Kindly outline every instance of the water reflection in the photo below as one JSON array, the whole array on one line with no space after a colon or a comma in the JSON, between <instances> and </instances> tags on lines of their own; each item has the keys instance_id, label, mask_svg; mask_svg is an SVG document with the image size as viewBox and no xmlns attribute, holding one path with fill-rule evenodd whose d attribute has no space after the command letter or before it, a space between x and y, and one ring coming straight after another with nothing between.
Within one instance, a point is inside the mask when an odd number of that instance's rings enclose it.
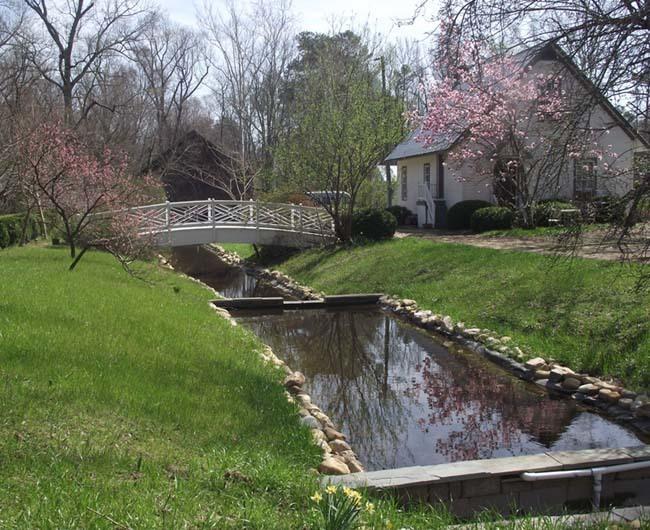
<instances>
[{"instance_id":1,"label":"water reflection","mask_svg":"<svg viewBox=\"0 0 650 530\"><path fill-rule=\"evenodd\" d=\"M244 315L240 320L252 329L295 369L303 371L308 379L308 391L314 399L350 437L359 456L369 469L430 464L471 459L536 453L551 449L573 449L635 445L640 441L630 432L595 415L578 410L574 402L564 399L552 399L547 394L510 376L472 353L457 349L449 350L432 337L377 310L319 311L264 315Z\"/></svg>"},{"instance_id":2,"label":"water reflection","mask_svg":"<svg viewBox=\"0 0 650 530\"><path fill-rule=\"evenodd\" d=\"M551 450L565 450L636 445L640 442L631 432L594 414L583 411L571 400L550 398L545 391L510 376L482 358L456 347L447 348L436 338L375 309L289 311L274 314L240 313L237 318L251 329L294 369L304 372L307 377L307 390L318 404L349 437L355 450L368 469L376 469L535 453ZM205 251L188 250L175 256L175 265L204 281L227 296L278 296L270 284L260 283L238 270L225 268Z\"/></svg>"},{"instance_id":3,"label":"water reflection","mask_svg":"<svg viewBox=\"0 0 650 530\"><path fill-rule=\"evenodd\" d=\"M222 262L213 254L201 247L190 246L174 248L171 261L174 267L200 280L213 288L226 298L282 296L268 282L260 281L254 277L243 273L240 269L229 266Z\"/></svg>"}]
</instances>

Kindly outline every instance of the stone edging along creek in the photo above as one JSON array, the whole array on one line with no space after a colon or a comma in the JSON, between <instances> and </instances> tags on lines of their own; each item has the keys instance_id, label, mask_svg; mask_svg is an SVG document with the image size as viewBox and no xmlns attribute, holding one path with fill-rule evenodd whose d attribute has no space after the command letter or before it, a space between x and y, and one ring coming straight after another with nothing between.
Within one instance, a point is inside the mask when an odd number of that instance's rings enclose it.
<instances>
[{"instance_id":1,"label":"stone edging along creek","mask_svg":"<svg viewBox=\"0 0 650 530\"><path fill-rule=\"evenodd\" d=\"M624 388L615 382L576 372L549 359L537 357L528 360L521 349L513 345L510 336L499 337L490 330L467 326L462 322L454 322L451 317L438 315L428 310L421 310L413 300L382 296L380 300L380 307L395 314L417 327L434 332L483 356L522 379L531 381L551 393L564 395L579 402L587 408L605 415L617 422L627 424L646 435L650 435L650 397ZM294 372L266 346L262 356L263 360L283 369L286 374L284 384L289 401L298 403L302 423L310 428L316 444L323 450L323 459L318 469L322 474L345 474L363 471L363 467L342 433L336 430L329 417L319 408L311 402L311 398L302 388L306 378L301 372ZM290 296L305 300L321 299L324 295L308 287L302 286L281 272L249 265L236 254L215 246L205 247L226 264L244 269L246 273L269 282L274 287ZM217 313L235 323L228 311L210 304Z\"/></svg>"}]
</instances>

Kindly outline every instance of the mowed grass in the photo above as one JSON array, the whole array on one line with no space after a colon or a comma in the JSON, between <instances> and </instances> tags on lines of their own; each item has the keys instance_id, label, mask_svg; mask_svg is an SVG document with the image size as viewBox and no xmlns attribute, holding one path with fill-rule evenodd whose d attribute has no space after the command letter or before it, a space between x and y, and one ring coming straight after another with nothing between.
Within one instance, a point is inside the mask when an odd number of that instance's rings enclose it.
<instances>
[{"instance_id":1,"label":"mowed grass","mask_svg":"<svg viewBox=\"0 0 650 530\"><path fill-rule=\"evenodd\" d=\"M417 300L420 306L464 322L468 325L491 329L512 337L528 354L552 357L578 370L619 377L629 386L647 389L650 385L650 293L635 291L638 268L603 261L584 259L565 260L524 252L494 250L454 244L445 244L413 238L406 238L362 246L310 250L292 257L279 265L280 269L303 283L331 294L362 292L379 292Z\"/></svg>"},{"instance_id":2,"label":"mowed grass","mask_svg":"<svg viewBox=\"0 0 650 530\"><path fill-rule=\"evenodd\" d=\"M0 251L0 490L0 528L300 528L311 519L308 497L317 484L308 470L320 461L308 431L299 426L295 408L285 400L279 372L262 364L258 356L261 345L253 335L216 316L206 303L212 294L194 282L152 266L146 268L147 282L132 278L108 255L88 253L74 272L68 272L67 250L31 246Z\"/></svg>"}]
</instances>

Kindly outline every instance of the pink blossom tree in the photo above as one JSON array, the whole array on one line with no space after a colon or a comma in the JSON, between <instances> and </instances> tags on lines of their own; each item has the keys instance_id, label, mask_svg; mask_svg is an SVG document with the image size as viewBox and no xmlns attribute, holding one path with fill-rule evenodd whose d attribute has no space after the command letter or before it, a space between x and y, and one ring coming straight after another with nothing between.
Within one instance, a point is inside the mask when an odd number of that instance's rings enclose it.
<instances>
[{"instance_id":1,"label":"pink blossom tree","mask_svg":"<svg viewBox=\"0 0 650 530\"><path fill-rule=\"evenodd\" d=\"M35 127L20 144L16 163L17 173L24 194L33 204L37 202L53 214L55 226L63 232L73 261L70 268L74 268L88 248L101 248L114 254L124 263L128 262L130 256L140 255L150 241L145 237L140 237L138 220L128 214L128 207L147 203L158 192L159 184L148 176L135 177L128 172L127 158L106 148L99 154L95 153L70 130L55 121Z\"/></svg>"},{"instance_id":2,"label":"pink blossom tree","mask_svg":"<svg viewBox=\"0 0 650 530\"><path fill-rule=\"evenodd\" d=\"M580 87L567 88L571 80L563 77L563 71L559 69L536 74L521 56L498 55L486 58L486 50L476 43L466 43L452 53L438 53L437 70L443 74L426 87L428 107L424 115L413 115L414 121L422 129L418 140L429 146L442 136L455 140L455 146L447 153L446 163L452 171L469 166L472 178L482 180L500 204L517 210L523 224L528 227L534 224L534 207L540 199L556 196L561 187L561 177L569 162L580 158L616 159L608 146L602 147L602 135L608 132L590 128L590 113L594 106L594 98ZM603 162L602 167L606 172L614 173L614 167Z\"/></svg>"}]
</instances>

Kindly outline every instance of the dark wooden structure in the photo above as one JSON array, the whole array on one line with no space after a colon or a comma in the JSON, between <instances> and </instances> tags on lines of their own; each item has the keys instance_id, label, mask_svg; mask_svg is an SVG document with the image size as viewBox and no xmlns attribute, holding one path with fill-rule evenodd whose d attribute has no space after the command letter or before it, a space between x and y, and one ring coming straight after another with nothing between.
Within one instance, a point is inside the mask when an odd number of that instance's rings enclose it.
<instances>
[{"instance_id":1,"label":"dark wooden structure","mask_svg":"<svg viewBox=\"0 0 650 530\"><path fill-rule=\"evenodd\" d=\"M168 201L184 201L212 199L226 200L231 199L243 199L250 198L238 191L246 188L240 177L236 174L238 167L236 160L195 130L191 130L177 141L175 145L153 160L147 169L160 178L164 186Z\"/></svg>"}]
</instances>

